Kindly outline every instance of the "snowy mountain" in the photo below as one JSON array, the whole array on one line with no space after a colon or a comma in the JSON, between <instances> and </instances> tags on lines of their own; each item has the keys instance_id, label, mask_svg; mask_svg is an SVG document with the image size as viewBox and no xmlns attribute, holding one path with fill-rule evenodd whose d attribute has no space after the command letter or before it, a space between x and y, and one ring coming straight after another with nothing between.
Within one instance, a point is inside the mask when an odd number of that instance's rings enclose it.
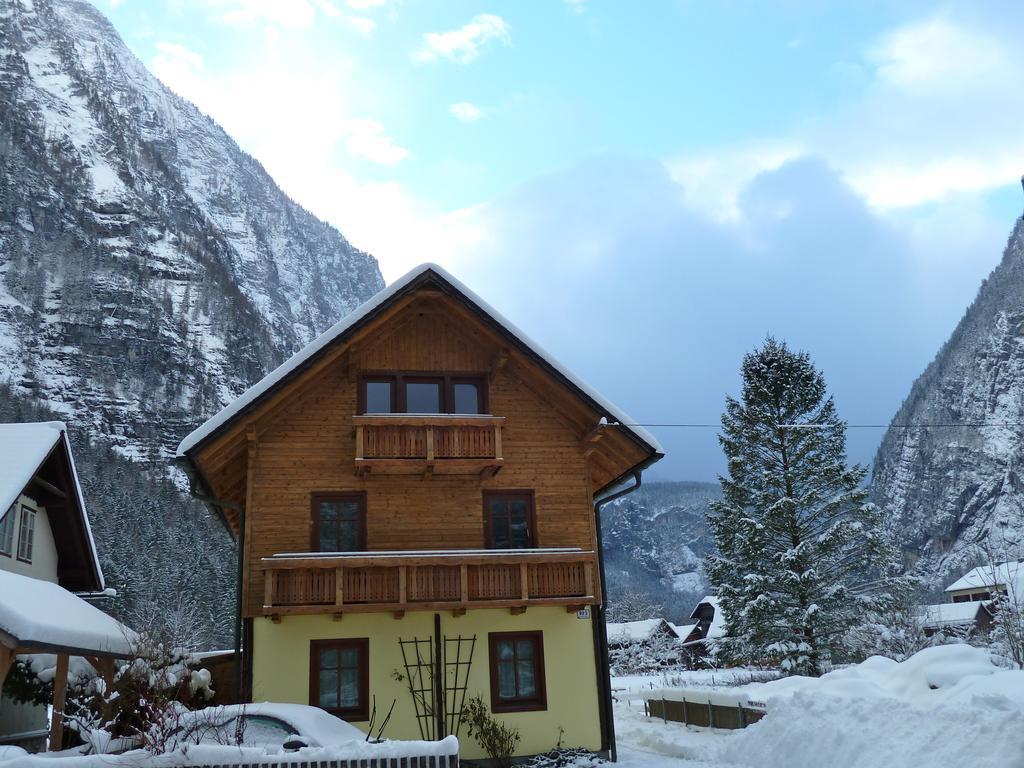
<instances>
[{"instance_id":1,"label":"snowy mountain","mask_svg":"<svg viewBox=\"0 0 1024 768\"><path fill-rule=\"evenodd\" d=\"M647 594L654 602L664 606L666 619L678 621L689 614L698 599L707 593L707 584L701 568L702 559L715 544L705 521L709 501L722 495L718 484L695 482L654 482L642 486L639 490L602 508L602 533L604 545L606 574L610 598L613 602L617 593L636 592Z\"/></svg>"},{"instance_id":2,"label":"snowy mountain","mask_svg":"<svg viewBox=\"0 0 1024 768\"><path fill-rule=\"evenodd\" d=\"M124 44L108 21L89 3L76 0L12 0L0 7L0 375L112 442L129 457L165 457L184 433L300 346L384 285L374 258L350 245L338 231L316 218L285 196L256 160L245 154L220 127L156 80Z\"/></svg>"},{"instance_id":3,"label":"snowy mountain","mask_svg":"<svg viewBox=\"0 0 1024 768\"><path fill-rule=\"evenodd\" d=\"M953 334L915 383L884 437L874 463L872 496L885 512L888 527L904 547L911 562L935 586L950 575L956 576L982 560L990 546L1002 560L1024 556L1024 478L1021 464L1024 447L1024 221L1017 220L1001 262L987 278ZM906 428L902 425L986 425Z\"/></svg>"},{"instance_id":4,"label":"snowy mountain","mask_svg":"<svg viewBox=\"0 0 1024 768\"><path fill-rule=\"evenodd\" d=\"M3 0L0 4L0 411L5 419L60 418L70 423L104 569L122 597L107 608L131 620L157 607L166 614L169 594L199 616L203 646L230 638L234 556L225 532L202 505L188 498L165 479L174 447L182 436L313 337L384 286L376 261L287 197L262 168L213 121L163 86L127 48L108 21L89 3L76 0Z\"/></svg>"}]
</instances>

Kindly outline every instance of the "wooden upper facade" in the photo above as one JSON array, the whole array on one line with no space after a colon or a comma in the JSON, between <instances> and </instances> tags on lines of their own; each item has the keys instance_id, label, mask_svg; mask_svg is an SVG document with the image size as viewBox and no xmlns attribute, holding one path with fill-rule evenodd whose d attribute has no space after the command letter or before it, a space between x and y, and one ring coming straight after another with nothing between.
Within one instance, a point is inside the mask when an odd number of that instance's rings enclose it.
<instances>
[{"instance_id":1,"label":"wooden upper facade","mask_svg":"<svg viewBox=\"0 0 1024 768\"><path fill-rule=\"evenodd\" d=\"M243 612L246 616L373 610L458 609L482 604L519 610L533 604L585 605L600 600L594 496L660 457L660 447L645 433L611 423L617 414L552 364L442 270L423 267L361 315L292 365L242 407L235 405L181 447L195 477L236 534L244 534Z\"/></svg>"}]
</instances>

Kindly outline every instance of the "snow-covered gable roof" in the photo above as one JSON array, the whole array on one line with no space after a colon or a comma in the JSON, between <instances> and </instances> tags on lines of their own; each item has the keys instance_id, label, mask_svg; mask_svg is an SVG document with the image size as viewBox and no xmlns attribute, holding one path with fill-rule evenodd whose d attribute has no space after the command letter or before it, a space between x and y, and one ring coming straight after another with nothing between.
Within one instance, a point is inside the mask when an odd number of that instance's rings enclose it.
<instances>
[{"instance_id":1,"label":"snow-covered gable roof","mask_svg":"<svg viewBox=\"0 0 1024 768\"><path fill-rule=\"evenodd\" d=\"M703 639L715 639L724 636L725 632L725 618L719 604L719 600L717 596L709 595L701 599L690 614L690 619L695 619L699 618L697 614L701 606L706 604L711 606L713 610L713 614L711 623L707 632Z\"/></svg>"},{"instance_id":2,"label":"snow-covered gable roof","mask_svg":"<svg viewBox=\"0 0 1024 768\"><path fill-rule=\"evenodd\" d=\"M71 500L77 508L90 567L95 571L96 582L91 588L101 592L105 586L85 503L64 422L46 422L12 423L0 424L0 514L6 511L28 487L55 449L62 448L68 461L71 488L65 490L72 496ZM55 534L68 532L55 530Z\"/></svg>"},{"instance_id":3,"label":"snow-covered gable roof","mask_svg":"<svg viewBox=\"0 0 1024 768\"><path fill-rule=\"evenodd\" d=\"M619 424L653 452L661 455L664 451L656 438L644 428L635 425L635 421L575 376L512 323L440 266L428 263L418 266L358 307L246 391L182 440L177 449L177 455L182 456L226 425L279 384L304 368L334 341L347 334L408 288L430 273L447 284L509 334L523 347L546 364L552 372L605 414L609 422Z\"/></svg>"},{"instance_id":4,"label":"snow-covered gable roof","mask_svg":"<svg viewBox=\"0 0 1024 768\"><path fill-rule=\"evenodd\" d=\"M14 638L20 647L71 651L77 655L92 655L97 654L127 657L131 655L131 646L136 638L135 633L113 618L57 584L6 571L0 570L0 631Z\"/></svg>"},{"instance_id":5,"label":"snow-covered gable roof","mask_svg":"<svg viewBox=\"0 0 1024 768\"><path fill-rule=\"evenodd\" d=\"M613 623L607 623L607 635L610 641L641 641L649 639L662 628L667 628L675 634L674 628L663 619L655 618L656 619L640 620L631 622Z\"/></svg>"},{"instance_id":6,"label":"snow-covered gable roof","mask_svg":"<svg viewBox=\"0 0 1024 768\"><path fill-rule=\"evenodd\" d=\"M979 611L985 609L987 603L980 601L973 602L945 603L918 606L916 612L921 618L925 627L936 627L973 624L976 620Z\"/></svg>"},{"instance_id":7,"label":"snow-covered gable roof","mask_svg":"<svg viewBox=\"0 0 1024 768\"><path fill-rule=\"evenodd\" d=\"M1016 594L1024 596L1024 564L1017 561L1011 561L992 565L980 566L973 569L954 582L945 589L947 593L963 590L990 587L1001 585L1013 588Z\"/></svg>"}]
</instances>

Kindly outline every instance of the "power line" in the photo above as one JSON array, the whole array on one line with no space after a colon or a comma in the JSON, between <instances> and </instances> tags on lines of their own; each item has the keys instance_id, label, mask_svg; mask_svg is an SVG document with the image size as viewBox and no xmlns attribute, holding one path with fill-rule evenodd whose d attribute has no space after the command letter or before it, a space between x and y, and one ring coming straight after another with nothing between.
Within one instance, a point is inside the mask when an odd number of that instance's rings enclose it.
<instances>
[{"instance_id":1,"label":"power line","mask_svg":"<svg viewBox=\"0 0 1024 768\"><path fill-rule=\"evenodd\" d=\"M844 424L847 429L887 429L892 428L905 429L928 428L972 428L995 427L1024 428L1024 423L1008 422L978 422L943 423L879 424ZM722 423L624 423L620 422L614 425L625 427L658 428L692 428L696 429L707 428L718 429L722 428ZM779 428L804 429L829 428L836 424L781 424Z\"/></svg>"}]
</instances>

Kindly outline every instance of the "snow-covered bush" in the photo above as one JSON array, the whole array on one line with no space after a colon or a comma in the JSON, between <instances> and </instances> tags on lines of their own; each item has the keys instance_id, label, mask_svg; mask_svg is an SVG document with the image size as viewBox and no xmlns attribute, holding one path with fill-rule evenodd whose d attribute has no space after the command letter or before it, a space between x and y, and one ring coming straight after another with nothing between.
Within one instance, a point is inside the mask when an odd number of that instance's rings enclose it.
<instances>
[{"instance_id":1,"label":"snow-covered bush","mask_svg":"<svg viewBox=\"0 0 1024 768\"><path fill-rule=\"evenodd\" d=\"M487 755L499 766L511 766L511 758L521 738L518 729L506 725L495 718L481 696L477 695L467 701L461 721L467 726L468 736L475 738Z\"/></svg>"},{"instance_id":2,"label":"snow-covered bush","mask_svg":"<svg viewBox=\"0 0 1024 768\"><path fill-rule=\"evenodd\" d=\"M622 637L609 637L609 659L612 675L644 674L663 671L667 668L677 668L684 665L684 650L679 639L663 633L655 633L648 637L641 639L634 639Z\"/></svg>"}]
</instances>

